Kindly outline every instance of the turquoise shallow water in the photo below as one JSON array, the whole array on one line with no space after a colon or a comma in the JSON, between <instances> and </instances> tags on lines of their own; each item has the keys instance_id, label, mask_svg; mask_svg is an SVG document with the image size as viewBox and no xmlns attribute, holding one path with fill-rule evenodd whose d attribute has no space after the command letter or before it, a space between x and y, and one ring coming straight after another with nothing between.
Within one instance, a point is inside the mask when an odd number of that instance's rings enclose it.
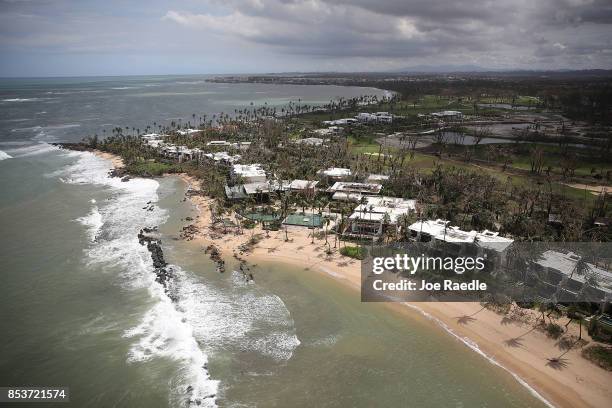
<instances>
[{"instance_id":1,"label":"turquoise shallow water","mask_svg":"<svg viewBox=\"0 0 612 408\"><path fill-rule=\"evenodd\" d=\"M408 320L376 304L360 304L358 294L348 290L327 276L279 265L259 265L255 270L255 283L248 283L230 268L220 275L199 246L177 239L181 227L194 210L183 200L185 185L175 177L156 180L135 179L125 183L106 177L111 164L88 153L69 153L40 142L43 138L75 139L74 129L88 126L77 108L72 119L80 126L58 127L38 118L30 130L12 132L9 128L24 111L2 105L2 147L11 157L0 161L0 270L2 281L0 288L0 385L70 386L73 407L148 407L185 406L187 400L200 401L201 406L242 407L370 407L374 406L475 407L542 407L541 403L509 375L426 321ZM159 226L165 254L175 277L171 286L179 302L172 302L155 280L149 252L138 243L136 233L144 226ZM42 84L23 84L25 91L3 90L3 99L36 98ZM87 90L89 86L77 81L48 92ZM274 89L266 92L299 96L295 89ZM98 86L123 88L131 84L102 82ZM179 84L164 91L177 94L185 91ZM34 115L42 108L33 104L28 112ZM239 91L249 96L259 95L248 89ZM321 99L339 90L331 88ZM140 96L158 101L157 96ZM102 103L91 97L91 104Z\"/></svg>"}]
</instances>

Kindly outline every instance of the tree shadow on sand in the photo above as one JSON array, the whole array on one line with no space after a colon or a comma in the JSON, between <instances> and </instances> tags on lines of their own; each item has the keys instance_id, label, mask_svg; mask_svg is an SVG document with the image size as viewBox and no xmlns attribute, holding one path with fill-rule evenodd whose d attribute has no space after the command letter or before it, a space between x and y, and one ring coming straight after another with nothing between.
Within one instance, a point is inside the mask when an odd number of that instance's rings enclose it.
<instances>
[{"instance_id":1,"label":"tree shadow on sand","mask_svg":"<svg viewBox=\"0 0 612 408\"><path fill-rule=\"evenodd\" d=\"M485 309L485 307L482 307L482 308L475 312L469 315L465 315L456 317L457 321L457 323L461 325L465 325L470 323L476 320L473 316L477 315L479 313Z\"/></svg>"},{"instance_id":2,"label":"tree shadow on sand","mask_svg":"<svg viewBox=\"0 0 612 408\"><path fill-rule=\"evenodd\" d=\"M565 368L569 365L569 361L567 359L563 358L564 355L570 351L570 349L567 350L557 357L548 358L547 361L546 366L550 367L557 370L561 370Z\"/></svg>"},{"instance_id":3,"label":"tree shadow on sand","mask_svg":"<svg viewBox=\"0 0 612 408\"><path fill-rule=\"evenodd\" d=\"M466 315L462 316L456 317L457 321L458 324L462 325L466 325L476 320L476 319L472 317L469 315Z\"/></svg>"},{"instance_id":4,"label":"tree shadow on sand","mask_svg":"<svg viewBox=\"0 0 612 408\"><path fill-rule=\"evenodd\" d=\"M515 337L517 338L512 338L504 341L504 344L509 347L516 348L518 348L523 347L523 343L522 345L523 339L520 337Z\"/></svg>"},{"instance_id":5,"label":"tree shadow on sand","mask_svg":"<svg viewBox=\"0 0 612 408\"><path fill-rule=\"evenodd\" d=\"M516 348L521 347L523 346L522 342L523 342L522 336L523 337L536 329L536 327L534 326L524 333L516 337L505 340L502 342L507 346Z\"/></svg>"}]
</instances>

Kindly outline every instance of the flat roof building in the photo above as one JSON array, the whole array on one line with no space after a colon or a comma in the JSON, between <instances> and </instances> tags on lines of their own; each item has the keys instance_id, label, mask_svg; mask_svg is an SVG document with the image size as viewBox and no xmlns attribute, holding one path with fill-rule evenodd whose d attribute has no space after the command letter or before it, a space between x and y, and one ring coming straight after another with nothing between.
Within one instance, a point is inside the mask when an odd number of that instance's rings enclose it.
<instances>
[{"instance_id":1,"label":"flat roof building","mask_svg":"<svg viewBox=\"0 0 612 408\"><path fill-rule=\"evenodd\" d=\"M260 164L234 164L232 167L232 176L235 178L241 178L244 183L262 182L266 181L266 174Z\"/></svg>"},{"instance_id":2,"label":"flat roof building","mask_svg":"<svg viewBox=\"0 0 612 408\"><path fill-rule=\"evenodd\" d=\"M339 192L350 193L373 194L379 194L382 188L382 184L372 183L343 182L335 182L327 191L331 193Z\"/></svg>"},{"instance_id":3,"label":"flat roof building","mask_svg":"<svg viewBox=\"0 0 612 408\"><path fill-rule=\"evenodd\" d=\"M334 179L340 179L348 177L350 177L352 174L351 170L347 168L337 168L333 167L325 170L320 170L319 173L327 177Z\"/></svg>"}]
</instances>

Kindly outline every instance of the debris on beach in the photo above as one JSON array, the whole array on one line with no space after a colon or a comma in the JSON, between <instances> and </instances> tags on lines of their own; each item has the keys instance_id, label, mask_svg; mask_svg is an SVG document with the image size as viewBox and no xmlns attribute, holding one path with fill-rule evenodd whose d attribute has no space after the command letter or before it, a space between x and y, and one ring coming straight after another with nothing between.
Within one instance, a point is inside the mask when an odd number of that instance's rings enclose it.
<instances>
[{"instance_id":1,"label":"debris on beach","mask_svg":"<svg viewBox=\"0 0 612 408\"><path fill-rule=\"evenodd\" d=\"M189 241L193 240L198 233L200 232L198 227L194 224L190 224L182 228L181 233L180 235L182 239Z\"/></svg>"},{"instance_id":2,"label":"debris on beach","mask_svg":"<svg viewBox=\"0 0 612 408\"><path fill-rule=\"evenodd\" d=\"M205 248L205 253L209 254L211 260L215 262L217 266L216 267L217 271L221 273L225 273L225 261L222 259L220 250L215 246L211 244Z\"/></svg>"}]
</instances>

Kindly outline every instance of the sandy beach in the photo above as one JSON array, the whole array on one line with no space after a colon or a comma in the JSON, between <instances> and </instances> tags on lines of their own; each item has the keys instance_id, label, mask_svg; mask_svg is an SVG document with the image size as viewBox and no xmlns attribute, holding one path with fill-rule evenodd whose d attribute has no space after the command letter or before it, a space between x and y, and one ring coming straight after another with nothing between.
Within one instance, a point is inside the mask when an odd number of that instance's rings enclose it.
<instances>
[{"instance_id":1,"label":"sandy beach","mask_svg":"<svg viewBox=\"0 0 612 408\"><path fill-rule=\"evenodd\" d=\"M112 164L114 168L119 168L124 166L124 163L122 158L116 155L98 150L94 150L93 153L97 156L104 159L109 160Z\"/></svg>"},{"instance_id":2,"label":"sandy beach","mask_svg":"<svg viewBox=\"0 0 612 408\"><path fill-rule=\"evenodd\" d=\"M411 319L422 319L451 335L485 358L509 371L517 380L530 389L532 393L552 406L563 407L606 407L612 405L612 374L581 357L581 348L577 347L565 353L554 340L547 337L542 331L534 329L535 313L527 312L515 319L510 319L487 309L476 303L388 303L389 311L400 313ZM361 283L360 262L340 255L336 247L331 255L325 253L325 239L316 238L313 245L309 228L289 227L287 233L284 229L267 233L258 226L253 230L244 230L241 234L213 228L210 208L213 200L200 195L191 195L190 199L199 213L192 222L196 232L190 237L193 243L204 248L214 244L226 260L236 256L251 265L269 262L282 263L310 272L323 273L354 289L358 297ZM243 251L243 246L255 233L261 240L249 251ZM562 355L564 360L562 366L551 367L547 359ZM181 178L193 189L198 189L199 182L183 174ZM572 323L569 327L569 333L577 335L578 326ZM334 236L330 234L327 238L334 249ZM112 160L112 155L96 153L101 157ZM583 329L583 339L590 340ZM563 326L567 321L563 319L558 322ZM120 165L119 160L113 160L114 165Z\"/></svg>"}]
</instances>

